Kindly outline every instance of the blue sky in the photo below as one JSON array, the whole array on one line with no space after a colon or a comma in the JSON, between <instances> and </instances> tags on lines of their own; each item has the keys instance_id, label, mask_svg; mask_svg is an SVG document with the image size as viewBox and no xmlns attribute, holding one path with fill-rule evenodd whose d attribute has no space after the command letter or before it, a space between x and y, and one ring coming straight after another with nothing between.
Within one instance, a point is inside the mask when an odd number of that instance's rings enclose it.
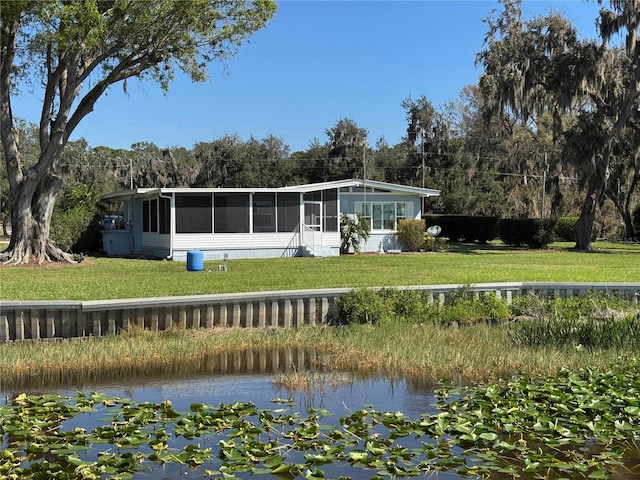
<instances>
[{"instance_id":1,"label":"blue sky","mask_svg":"<svg viewBox=\"0 0 640 480\"><path fill-rule=\"evenodd\" d=\"M210 81L196 85L179 76L165 96L156 84L129 81L127 96L120 85L112 87L72 135L72 139L85 138L92 147L103 145L115 148L129 148L134 142L147 141L162 147L191 147L198 142L208 142L227 134L237 134L245 141L251 136L260 139L272 134L279 137L294 151L305 150L316 137L321 143L327 140L325 131L343 117L350 118L367 131L370 146L383 136L391 146L400 140L406 127L402 100L424 95L437 107L457 97L463 86L476 83L481 70L474 65L476 53L482 49L487 26L481 21L500 3L487 0L451 1L317 1L289 0L280 2L275 18L241 47L237 57L229 61L225 69L218 63L210 67ZM584 37L596 38L595 20L599 7L597 1L569 0L560 1L524 0L523 7L526 16L553 10L562 12L575 24ZM14 99L13 113L34 123L39 117L38 92Z\"/></svg>"}]
</instances>

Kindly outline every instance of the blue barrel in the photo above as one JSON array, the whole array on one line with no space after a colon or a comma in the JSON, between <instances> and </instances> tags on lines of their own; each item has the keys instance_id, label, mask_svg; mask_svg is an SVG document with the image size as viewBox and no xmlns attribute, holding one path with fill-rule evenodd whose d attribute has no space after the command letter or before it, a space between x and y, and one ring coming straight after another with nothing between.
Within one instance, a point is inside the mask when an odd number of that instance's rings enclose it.
<instances>
[{"instance_id":1,"label":"blue barrel","mask_svg":"<svg viewBox=\"0 0 640 480\"><path fill-rule=\"evenodd\" d=\"M204 262L203 252L198 250L191 250L187 252L187 271L202 271Z\"/></svg>"}]
</instances>

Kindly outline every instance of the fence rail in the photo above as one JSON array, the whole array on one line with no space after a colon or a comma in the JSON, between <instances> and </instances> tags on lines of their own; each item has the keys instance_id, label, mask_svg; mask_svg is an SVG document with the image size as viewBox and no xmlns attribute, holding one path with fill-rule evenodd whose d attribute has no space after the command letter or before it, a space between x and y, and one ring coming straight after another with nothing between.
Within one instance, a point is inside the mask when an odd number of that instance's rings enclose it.
<instances>
[{"instance_id":1,"label":"fence rail","mask_svg":"<svg viewBox=\"0 0 640 480\"><path fill-rule=\"evenodd\" d=\"M335 309L335 301L352 289L347 288L260 292L149 298L85 301L0 301L0 342L45 339L57 339L112 335L133 326L157 331L167 329L174 325L190 328L238 327L242 328L287 327L287 328L326 323ZM510 303L514 298L528 294L534 294L544 297L567 297L583 295L589 292L601 292L638 302L640 294L640 283L568 283L515 282L511 283L490 283L467 285L440 285L396 287L429 292L433 300L444 304L452 293L464 288L479 295L484 292L492 293Z\"/></svg>"}]
</instances>

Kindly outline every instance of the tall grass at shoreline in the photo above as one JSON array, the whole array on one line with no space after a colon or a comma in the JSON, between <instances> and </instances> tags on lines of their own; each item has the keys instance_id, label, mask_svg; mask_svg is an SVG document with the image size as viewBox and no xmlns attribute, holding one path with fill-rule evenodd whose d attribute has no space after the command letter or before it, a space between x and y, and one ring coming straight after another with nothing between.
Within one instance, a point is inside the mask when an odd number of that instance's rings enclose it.
<instances>
[{"instance_id":1,"label":"tall grass at shoreline","mask_svg":"<svg viewBox=\"0 0 640 480\"><path fill-rule=\"evenodd\" d=\"M390 323L377 326L357 325L346 327L306 327L298 329L273 329L173 330L157 333L137 331L110 337L52 343L41 342L0 345L0 391L63 385L70 387L127 377L131 378L155 375L180 376L207 372L216 367L216 357L222 353L258 349L312 349L328 353L328 368L364 374L381 374L405 376L422 381L454 380L469 383L508 377L518 372L546 375L556 374L561 368L577 369L589 365L605 369L615 365L621 366L631 361L637 352L622 350L600 350L592 353L574 346L556 349L513 346L506 328L482 324L458 329L443 327L412 327L403 323Z\"/></svg>"},{"instance_id":2,"label":"tall grass at shoreline","mask_svg":"<svg viewBox=\"0 0 640 480\"><path fill-rule=\"evenodd\" d=\"M312 344L306 345L296 330L227 329L223 330L188 330L176 328L161 333L135 329L115 336L95 337L79 340L67 340L56 342L27 342L0 344L0 391L16 386L39 387L62 385L71 386L123 378L157 375L174 376L188 374L206 373L210 369L216 367L215 360L220 354L255 349L306 347L311 348ZM313 342L313 335L308 335L307 341Z\"/></svg>"},{"instance_id":3,"label":"tall grass at shoreline","mask_svg":"<svg viewBox=\"0 0 640 480\"><path fill-rule=\"evenodd\" d=\"M603 350L591 353L574 346L563 348L533 348L516 346L511 342L507 328L482 324L457 329L453 328L426 326L410 326L399 324L382 324L375 327L368 326L348 327L348 333L338 334L348 346L334 355L333 364L338 368L348 369L355 363L357 370L367 372L383 371L387 373L432 380L459 380L465 382L486 381L509 377L515 373L522 372L544 375L555 375L561 368L578 369L586 365L606 367L617 363L631 361L637 351Z\"/></svg>"}]
</instances>

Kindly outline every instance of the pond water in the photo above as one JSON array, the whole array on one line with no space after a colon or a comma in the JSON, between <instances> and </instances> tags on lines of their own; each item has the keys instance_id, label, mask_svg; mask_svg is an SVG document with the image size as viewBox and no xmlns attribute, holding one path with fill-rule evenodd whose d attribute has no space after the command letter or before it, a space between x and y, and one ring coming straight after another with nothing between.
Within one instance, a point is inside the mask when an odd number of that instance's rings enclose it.
<instances>
[{"instance_id":1,"label":"pond water","mask_svg":"<svg viewBox=\"0 0 640 480\"><path fill-rule=\"evenodd\" d=\"M332 410L337 414L371 405L380 411L400 411L409 416L418 417L422 414L436 414L434 384L400 378L393 380L379 375L368 378L345 372L329 372L324 366L326 362L323 354L301 350L262 350L227 353L210 360L205 365L188 366L180 373L103 380L98 382L75 380L68 381L64 384L51 385L40 383L35 378L31 383L3 391L0 382L0 395L9 397L18 393L57 393L74 397L77 391L90 392L99 392L108 396L127 397L138 402L171 400L175 409L180 411L188 410L191 403L217 404L249 401L263 408L273 407L273 398L292 398L302 411L311 406ZM279 386L278 379L289 377L305 379L309 389L289 389Z\"/></svg>"},{"instance_id":2,"label":"pond water","mask_svg":"<svg viewBox=\"0 0 640 480\"><path fill-rule=\"evenodd\" d=\"M217 367L208 372L169 377L162 376L114 380L102 382L71 384L55 387L27 387L19 389L20 393L56 393L73 398L79 392L98 392L109 397L123 397L138 402L158 403L169 399L174 409L180 412L189 412L191 404L198 403L216 407L221 403L252 402L259 408L285 410L305 416L310 407L326 409L333 414L322 421L329 425L339 425L339 419L368 406L379 412L401 412L409 418L417 419L424 415L437 413L434 385L406 379L391 379L381 376L362 378L348 373L323 371L322 362L315 356L275 352L277 360L255 362L255 353L234 354L233 361L226 358L214 363ZM204 470L219 468L219 461L213 461L195 469L182 465L149 463L151 469L135 473L133 479L203 478ZM333 463L320 466L326 478L345 476L355 479L371 478L375 471ZM104 425L105 412L80 414L61 423L61 430L70 431L77 427L90 430L98 425ZM173 438L169 446L179 452L188 443L211 447L215 453L220 439L213 434L187 441L182 438ZM310 379L311 388L307 390L291 390L279 385L278 380L286 379L283 373ZM411 448L431 439L408 437L395 440L400 445ZM445 480L467 478L451 472L437 472L434 478ZM94 445L84 456L88 459L105 449L105 445ZM613 479L640 479L639 475L624 474L614 474ZM300 462L302 458L300 453L291 452L290 463ZM0 392L8 400L19 392ZM640 463L636 457L625 462L630 466ZM239 473L236 478L250 478L250 473ZM283 403L282 399L291 399L291 403ZM227 365L223 370L219 369L220 364Z\"/></svg>"},{"instance_id":3,"label":"pond water","mask_svg":"<svg viewBox=\"0 0 640 480\"><path fill-rule=\"evenodd\" d=\"M74 397L79 389L84 392L98 392L110 397L124 397L139 402L158 402L169 400L178 412L188 412L192 403L202 403L215 407L221 403L250 402L261 408L275 409L282 408L305 415L309 407L323 408L334 414L325 420L329 425L339 425L339 418L369 405L377 411L401 412L410 417L417 418L423 413L436 413L435 400L432 387L420 386L405 380L389 380L385 378L359 379L345 374L338 377L328 374L326 384L322 383L323 375L317 375L314 391L293 392L285 388L274 386L274 374L220 374L202 375L178 379L150 378L78 386L74 388L50 389L45 392ZM203 478L203 469L214 467L205 463L202 468L192 470L187 467L173 464L161 465L151 465L152 470L135 473L133 479ZM327 478L335 478L344 475L354 479L370 478L374 471L358 469L339 464L321 466ZM95 427L104 415L94 413L79 415L63 422L62 429L69 431L79 427L89 430ZM218 438L199 438L194 442L215 448ZM449 480L463 478L453 473L438 473L437 479ZM276 404L272 399L293 399L293 407ZM46 393L39 389L26 389L26 393ZM170 447L180 450L184 446L176 441ZM238 478L249 478L250 474L238 474ZM104 449L103 444L93 454ZM3 394L11 397L10 391Z\"/></svg>"}]
</instances>

